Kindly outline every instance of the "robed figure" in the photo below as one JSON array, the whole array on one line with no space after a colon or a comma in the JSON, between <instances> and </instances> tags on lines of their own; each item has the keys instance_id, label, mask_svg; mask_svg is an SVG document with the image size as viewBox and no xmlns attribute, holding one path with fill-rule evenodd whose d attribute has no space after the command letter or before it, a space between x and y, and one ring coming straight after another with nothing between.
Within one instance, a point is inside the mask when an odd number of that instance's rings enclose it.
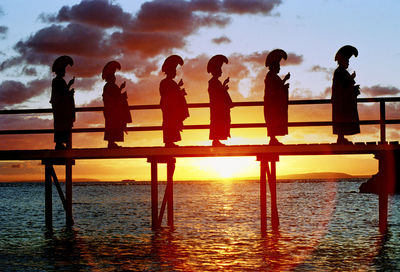
<instances>
[{"instance_id":1,"label":"robed figure","mask_svg":"<svg viewBox=\"0 0 400 272\"><path fill-rule=\"evenodd\" d=\"M59 56L54 62L52 66L52 70L57 76L52 80L52 89L50 102L52 106L54 125L54 135L55 149L63 149L70 148L72 127L75 120L75 112L74 89L70 87L74 84L74 78L70 80L68 85L64 79L67 65L73 66L73 59L68 56Z\"/></svg>"},{"instance_id":2,"label":"robed figure","mask_svg":"<svg viewBox=\"0 0 400 272\"><path fill-rule=\"evenodd\" d=\"M120 93L125 88L126 84L124 81L119 87L116 83L115 73L117 69L120 70L122 65L116 61L110 61L104 66L102 73L102 77L106 82L106 83L103 89L104 114L105 120L105 129L104 140L108 141L108 148L116 148L121 147L114 142L119 142L124 141L124 132L126 132L127 124L132 122L131 116L127 99L127 92Z\"/></svg>"},{"instance_id":3,"label":"robed figure","mask_svg":"<svg viewBox=\"0 0 400 272\"><path fill-rule=\"evenodd\" d=\"M176 76L176 68L178 64L183 66L183 59L177 55L170 55L164 62L162 66L162 71L167 75L160 83L159 89L161 98L160 103L163 119L162 128L163 126L163 141L166 147L176 147L175 142L180 141L181 137L180 133L183 128L183 122L189 115L187 103L185 98L186 92L184 88L182 88L183 84L182 78L177 84L174 80Z\"/></svg>"},{"instance_id":4,"label":"robed figure","mask_svg":"<svg viewBox=\"0 0 400 272\"><path fill-rule=\"evenodd\" d=\"M267 128L267 132L270 139L269 145L279 145L283 144L277 140L276 136L288 135L288 94L289 84L285 82L290 78L290 72L282 79L278 74L280 70L280 63L281 59L287 60L287 55L285 51L281 49L275 49L268 54L265 65L269 70L265 78L264 105L264 115Z\"/></svg>"},{"instance_id":5,"label":"robed figure","mask_svg":"<svg viewBox=\"0 0 400 272\"><path fill-rule=\"evenodd\" d=\"M212 142L212 146L224 146L225 144L221 143L220 140L226 140L230 135L230 127L231 123L230 110L233 106L231 98L228 92L229 86L228 87L229 77L225 79L223 83L218 79L222 74L222 67L223 63L228 63L228 59L223 55L214 55L209 61L207 67L207 72L212 74L212 78L208 82L208 89L210 104L210 129L209 138Z\"/></svg>"},{"instance_id":6,"label":"robed figure","mask_svg":"<svg viewBox=\"0 0 400 272\"><path fill-rule=\"evenodd\" d=\"M332 111L333 133L338 135L337 143L342 144L350 144L352 143L343 136L348 135L353 135L360 132L358 111L357 108L357 97L360 93L359 86L355 84L355 71L351 75L347 70L349 63L349 59L353 54L356 58L358 54L357 48L347 45L339 49L335 56L338 66L333 75L332 92L331 100L332 104Z\"/></svg>"}]
</instances>

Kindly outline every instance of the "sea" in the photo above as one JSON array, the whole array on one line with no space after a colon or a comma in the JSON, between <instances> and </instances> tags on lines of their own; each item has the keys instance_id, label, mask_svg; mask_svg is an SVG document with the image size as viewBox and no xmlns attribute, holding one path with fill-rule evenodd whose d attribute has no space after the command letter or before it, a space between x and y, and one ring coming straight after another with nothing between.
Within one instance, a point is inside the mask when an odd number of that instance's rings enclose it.
<instances>
[{"instance_id":1,"label":"sea","mask_svg":"<svg viewBox=\"0 0 400 272\"><path fill-rule=\"evenodd\" d=\"M279 231L272 231L270 221L270 211L267 217L267 232L264 237L260 231L259 185L257 181L183 181L174 183L174 227L168 227L164 218L163 227L158 231L151 230L151 215L150 186L148 182L99 182L73 183L73 213L75 224L71 229L65 226L65 215L57 191L53 187L53 230L46 229L44 217L44 183L0 183L0 271L309 271L400 271L400 196L389 196L388 233L380 234L378 226L378 197L373 194L362 194L357 191L364 179L339 179L335 180L289 180L277 182L278 209L280 221ZM159 186L161 203L165 183Z\"/></svg>"}]
</instances>

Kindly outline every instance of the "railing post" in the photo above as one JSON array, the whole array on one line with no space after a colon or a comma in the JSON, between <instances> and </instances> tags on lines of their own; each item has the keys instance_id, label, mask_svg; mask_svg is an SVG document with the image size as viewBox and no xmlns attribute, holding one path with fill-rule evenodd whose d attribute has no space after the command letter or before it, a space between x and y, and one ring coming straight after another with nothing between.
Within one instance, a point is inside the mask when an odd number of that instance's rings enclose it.
<instances>
[{"instance_id":1,"label":"railing post","mask_svg":"<svg viewBox=\"0 0 400 272\"><path fill-rule=\"evenodd\" d=\"M386 101L382 100L380 102L380 143L386 143L386 123L385 125L386 119L385 102Z\"/></svg>"}]
</instances>

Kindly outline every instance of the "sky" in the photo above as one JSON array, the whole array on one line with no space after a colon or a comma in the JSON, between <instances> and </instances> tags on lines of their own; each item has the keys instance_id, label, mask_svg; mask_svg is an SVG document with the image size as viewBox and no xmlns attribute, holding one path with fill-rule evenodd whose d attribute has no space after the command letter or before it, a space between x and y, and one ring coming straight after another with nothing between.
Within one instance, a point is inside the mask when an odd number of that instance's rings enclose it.
<instances>
[{"instance_id":1,"label":"sky","mask_svg":"<svg viewBox=\"0 0 400 272\"><path fill-rule=\"evenodd\" d=\"M291 72L289 95L291 100L330 98L332 75L335 68L334 55L341 46L348 44L355 46L359 52L358 58L350 58L349 71L357 73L356 81L361 87L361 97L375 97L400 96L400 78L397 74L400 57L398 18L399 1L329 0L292 1L286 0L185 0L124 1L88 0L82 1L48 0L27 1L17 0L0 1L0 109L50 108L51 64L59 55L70 55L74 60L74 66L67 68L66 81L75 76L75 99L77 106L102 106L101 94L104 83L101 79L101 70L108 61L118 60L123 68L117 74L117 85L126 80L129 105L159 104L158 84L162 78L161 64L168 55L179 54L184 60L184 65L178 68L176 80L183 79L189 103L208 102L207 83L210 77L206 72L207 61L215 54L225 54L230 62L223 66L223 78L230 76L229 91L233 101L262 101L264 91L264 78L267 72L264 63L268 52L279 47L288 53L288 59L282 62L281 76ZM359 156L281 157L277 167L278 175L309 172L343 172L356 175L374 174L377 170L377 161L370 155ZM175 175L176 179L250 178L258 176L259 166L255 158L218 158L178 159ZM74 169L74 177L107 180L135 179L149 180L150 167L143 158L134 160L78 161ZM43 178L43 170L39 162L21 162L0 162L0 181ZM336 140L329 127L312 128L289 128L289 134L279 139L284 143L330 143ZM48 149L54 147L52 135L1 136L0 149ZM0 116L0 129L52 128L52 115L38 115L12 116ZM331 117L330 105L318 106L289 106L289 121L328 121ZM228 144L267 144L266 129L232 129ZM122 146L162 146L162 132L152 132L130 132ZM251 122L263 122L263 108L237 108L231 111L232 123ZM132 111L133 122L130 126L161 125L161 111ZM73 147L106 147L102 133L73 135ZM79 113L74 127L104 127L104 119L101 113ZM207 131L183 131L181 145L210 145ZM349 137L354 141L379 141L379 131L377 126L363 126L359 135ZM184 124L208 124L210 112L206 109L193 109ZM361 120L378 118L378 105L370 103L357 106ZM399 126L388 126L387 139L393 141L400 140ZM387 104L387 118L399 118L398 104Z\"/></svg>"}]
</instances>

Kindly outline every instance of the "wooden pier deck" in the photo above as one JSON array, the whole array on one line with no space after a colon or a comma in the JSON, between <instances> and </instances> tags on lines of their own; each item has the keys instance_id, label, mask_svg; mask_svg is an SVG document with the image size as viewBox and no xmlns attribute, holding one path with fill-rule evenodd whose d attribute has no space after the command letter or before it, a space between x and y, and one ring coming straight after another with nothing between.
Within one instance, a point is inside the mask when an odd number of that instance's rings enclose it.
<instances>
[{"instance_id":1,"label":"wooden pier deck","mask_svg":"<svg viewBox=\"0 0 400 272\"><path fill-rule=\"evenodd\" d=\"M361 142L350 145L328 144L291 144L279 146L261 145L234 145L221 147L203 146L184 146L171 148L158 146L150 147L125 147L116 149L100 148L88 148L64 150L54 150L50 149L40 150L0 150L0 160L30 160L67 159L110 159L133 158L141 158L172 157L176 158L183 157L214 157L237 156L266 156L270 155L287 156L316 155L340 155L363 154L375 154L380 152L400 150L400 146L399 142L383 143L374 142L366 143Z\"/></svg>"}]
</instances>

